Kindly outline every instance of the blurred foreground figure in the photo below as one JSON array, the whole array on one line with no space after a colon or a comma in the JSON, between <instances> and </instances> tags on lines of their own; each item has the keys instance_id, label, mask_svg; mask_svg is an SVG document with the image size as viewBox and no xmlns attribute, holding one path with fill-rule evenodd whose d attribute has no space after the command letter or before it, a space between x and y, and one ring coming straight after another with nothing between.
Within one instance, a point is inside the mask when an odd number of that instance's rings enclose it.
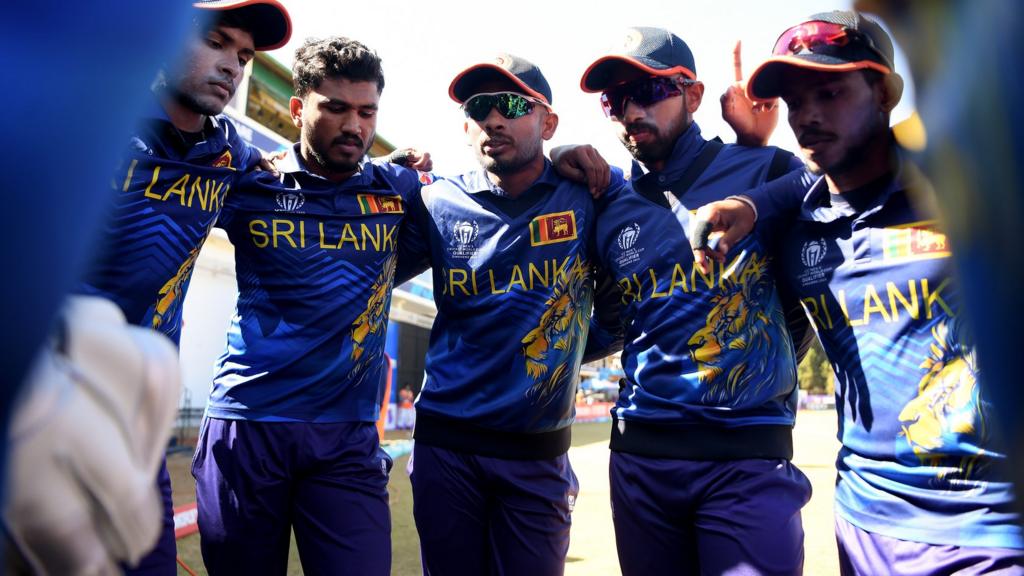
<instances>
[{"instance_id":1,"label":"blurred foreground figure","mask_svg":"<svg viewBox=\"0 0 1024 576\"><path fill-rule=\"evenodd\" d=\"M71 575L119 573L118 563L136 563L154 544L160 531L161 506L154 481L173 422L181 386L176 347L164 336L148 329L126 325L122 312L110 301L92 297L71 298L60 331L39 357L16 407L11 428L11 497L4 507L4 519L13 547L7 558L7 572Z\"/></svg>"},{"instance_id":2,"label":"blurred foreground figure","mask_svg":"<svg viewBox=\"0 0 1024 576\"><path fill-rule=\"evenodd\" d=\"M1019 248L1020 224L1024 216L1020 167L1024 165L1024 148L1017 132L1024 124L1024 81L1016 69L1024 54L1018 35L1024 18L1024 5L1012 0L982 2L950 1L942 2L857 0L858 9L879 14L888 23L907 55L914 76L918 108L928 135L910 133L920 143L922 167L931 180L949 221L950 233L958 249L955 255L967 306L974 321L981 367L988 374L989 391L1007 447L1007 456L1015 484L1017 510L1024 513L1021 492L1024 482L1024 422L1017 413L1024 404L1024 391L1018 383L1019 327L1024 324L1024 310L1015 303L1024 289L1024 254Z\"/></svg>"}]
</instances>

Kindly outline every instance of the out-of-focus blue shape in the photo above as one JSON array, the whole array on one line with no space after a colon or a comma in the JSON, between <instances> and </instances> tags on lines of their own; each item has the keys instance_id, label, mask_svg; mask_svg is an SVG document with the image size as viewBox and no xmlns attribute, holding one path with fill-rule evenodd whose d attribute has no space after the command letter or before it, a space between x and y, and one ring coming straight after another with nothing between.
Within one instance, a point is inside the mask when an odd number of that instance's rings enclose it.
<instances>
[{"instance_id":1,"label":"out-of-focus blue shape","mask_svg":"<svg viewBox=\"0 0 1024 576\"><path fill-rule=\"evenodd\" d=\"M6 434L9 406L33 356L47 334L60 301L79 276L101 223L101 215L111 194L110 179L119 154L126 148L131 121L153 102L149 88L160 66L179 52L192 12L189 3L160 1L67 2L52 0L8 3L0 20L0 68L4 75L4 86L0 91L0 129L5 145L0 157L3 194L0 198L0 255L3 351L0 355L0 425Z\"/></svg>"}]
</instances>

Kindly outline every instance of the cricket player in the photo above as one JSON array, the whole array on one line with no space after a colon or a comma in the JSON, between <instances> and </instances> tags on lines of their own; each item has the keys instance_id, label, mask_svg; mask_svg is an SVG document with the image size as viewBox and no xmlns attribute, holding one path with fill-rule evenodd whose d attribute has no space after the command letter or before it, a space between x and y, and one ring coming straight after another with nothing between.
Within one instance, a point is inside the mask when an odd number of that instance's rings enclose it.
<instances>
[{"instance_id":1,"label":"cricket player","mask_svg":"<svg viewBox=\"0 0 1024 576\"><path fill-rule=\"evenodd\" d=\"M219 115L234 93L245 67L258 50L270 50L286 44L292 31L287 11L277 0L196 1L194 27L182 60L177 67L164 70L155 85L152 109L129 141L129 148L112 181L118 192L111 217L104 231L101 251L78 292L103 297L116 303L129 323L149 327L169 336L176 344L180 336L181 311L196 258L239 174L255 168L261 161L260 152L244 143L229 120ZM170 480L164 465L158 479L164 501L164 531L155 550L142 560L134 574L176 574L176 560Z\"/></svg>"},{"instance_id":2,"label":"cricket player","mask_svg":"<svg viewBox=\"0 0 1024 576\"><path fill-rule=\"evenodd\" d=\"M194 462L203 557L210 574L285 574L292 529L305 572L389 575L391 550L387 482L392 460L380 447L376 426L385 364L383 354L400 231L409 204L421 187L417 171L363 159L374 141L379 99L385 83L380 58L364 44L347 38L308 39L296 52L293 68L295 94L290 101L291 116L301 135L278 176L264 172L243 178L218 222L235 246L238 303L227 337L227 348L219 360Z\"/></svg>"},{"instance_id":3,"label":"cricket player","mask_svg":"<svg viewBox=\"0 0 1024 576\"><path fill-rule=\"evenodd\" d=\"M542 143L553 136L558 124L548 83L538 67L523 58L506 54L490 62L475 64L456 75L448 93L466 111L466 136L481 166L477 171L427 185L411 214L423 236L402 238L401 276L432 266L437 312L427 353L425 382L418 399L412 476L415 520L420 537L425 573L438 575L504 573L549 575L562 574L569 541L570 515L579 487L567 457L578 373L588 330L594 294L593 243L595 209L587 187L560 177L543 154Z\"/></svg>"},{"instance_id":4,"label":"cricket player","mask_svg":"<svg viewBox=\"0 0 1024 576\"><path fill-rule=\"evenodd\" d=\"M596 228L597 256L619 286L625 338L622 359L626 376L620 397L612 412L611 495L619 561L623 574L680 573L800 574L803 562L803 534L800 511L812 494L808 479L791 463L797 394L795 350L774 278L778 266L772 254L775 225L769 220L729 252L727 260L706 273L696 270L687 239L692 212L703 205L757 185L802 166L790 153L770 147L745 147L705 139L693 118L704 94L691 51L683 39L661 28L632 28L615 51L594 61L580 82L584 91L600 93L603 110L634 159L630 184L601 198Z\"/></svg>"},{"instance_id":5,"label":"cricket player","mask_svg":"<svg viewBox=\"0 0 1024 576\"><path fill-rule=\"evenodd\" d=\"M780 247L781 279L797 294L836 373L841 449L837 460L836 531L842 574L1024 574L1024 536L1013 508L1014 495L990 400L952 265L950 245L939 218L931 185L908 159L889 129L890 114L902 95L903 81L894 69L892 41L879 24L857 12L818 13L782 32L770 57L751 75L747 89L753 98L782 97L789 109L789 121L812 172L750 194L757 211L742 203L725 203L707 208L705 216L735 239L750 222L782 211L790 221Z\"/></svg>"}]
</instances>

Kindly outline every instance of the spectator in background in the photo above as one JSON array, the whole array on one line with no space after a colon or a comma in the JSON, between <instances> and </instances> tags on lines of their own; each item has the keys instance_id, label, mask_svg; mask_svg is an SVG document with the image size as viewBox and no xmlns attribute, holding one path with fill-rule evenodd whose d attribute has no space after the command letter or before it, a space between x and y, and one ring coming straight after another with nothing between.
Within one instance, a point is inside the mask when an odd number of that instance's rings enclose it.
<instances>
[{"instance_id":1,"label":"spectator in background","mask_svg":"<svg viewBox=\"0 0 1024 576\"><path fill-rule=\"evenodd\" d=\"M410 385L407 382L401 389L399 393L398 406L398 410L396 426L399 429L412 429L415 424L415 411L413 403L415 395Z\"/></svg>"}]
</instances>

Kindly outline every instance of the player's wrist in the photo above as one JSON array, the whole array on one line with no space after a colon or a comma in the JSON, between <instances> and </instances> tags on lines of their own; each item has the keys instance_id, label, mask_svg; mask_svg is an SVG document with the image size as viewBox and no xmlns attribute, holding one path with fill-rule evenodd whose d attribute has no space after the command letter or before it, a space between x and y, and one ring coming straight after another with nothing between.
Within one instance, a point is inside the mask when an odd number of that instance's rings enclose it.
<instances>
[{"instance_id":1,"label":"player's wrist","mask_svg":"<svg viewBox=\"0 0 1024 576\"><path fill-rule=\"evenodd\" d=\"M754 217L754 222L756 223L759 217L758 211L756 206L754 202L750 197L743 195L731 195L726 198L726 200L734 200L742 203L749 207L753 213Z\"/></svg>"}]
</instances>

